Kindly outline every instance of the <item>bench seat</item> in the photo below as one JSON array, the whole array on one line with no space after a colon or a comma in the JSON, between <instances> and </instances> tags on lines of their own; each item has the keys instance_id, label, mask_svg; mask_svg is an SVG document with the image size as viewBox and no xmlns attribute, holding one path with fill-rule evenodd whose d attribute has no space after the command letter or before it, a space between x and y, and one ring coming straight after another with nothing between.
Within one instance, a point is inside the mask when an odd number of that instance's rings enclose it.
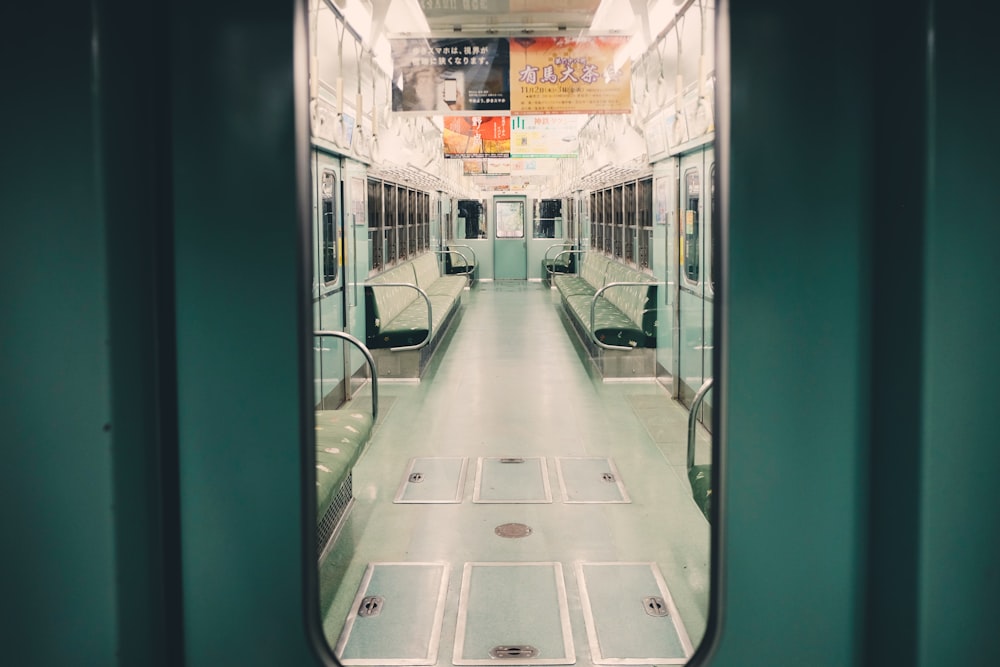
<instances>
[{"instance_id":1,"label":"bench seat","mask_svg":"<svg viewBox=\"0 0 1000 667\"><path fill-rule=\"evenodd\" d=\"M606 344L633 347L647 347L647 335L632 319L607 299L599 298L594 307L594 333L598 340ZM580 323L586 325L589 329L592 296L584 295L574 295L567 298L566 303Z\"/></svg>"},{"instance_id":2,"label":"bench seat","mask_svg":"<svg viewBox=\"0 0 1000 667\"><path fill-rule=\"evenodd\" d=\"M653 276L594 252L588 252L579 263L579 274L552 274L552 283L559 293L562 309L569 323L578 332L588 351L591 359L599 368L604 377L655 377L656 318L657 314L657 285ZM593 307L594 317L591 329L591 311Z\"/></svg>"},{"instance_id":3,"label":"bench seat","mask_svg":"<svg viewBox=\"0 0 1000 667\"><path fill-rule=\"evenodd\" d=\"M333 502L343 482L347 479L370 437L373 426L372 414L354 409L316 411L316 474L317 496L317 516L321 521Z\"/></svg>"},{"instance_id":4,"label":"bench seat","mask_svg":"<svg viewBox=\"0 0 1000 667\"><path fill-rule=\"evenodd\" d=\"M613 283L642 283L637 285L617 285L605 289L597 299L594 309L595 314L593 335L604 344L632 347L656 347L656 285L652 276L592 252L585 255L579 275L560 274L553 277L553 282L567 310L584 330L589 332L591 305L594 295L602 288Z\"/></svg>"},{"instance_id":5,"label":"bench seat","mask_svg":"<svg viewBox=\"0 0 1000 667\"><path fill-rule=\"evenodd\" d=\"M428 252L369 279L365 287L366 313L366 342L376 358L379 374L391 377L419 377L436 345L461 307L462 295L469 283L466 275L442 275L436 253ZM409 350L394 350L402 347L413 347ZM430 318L428 318L428 302L430 306Z\"/></svg>"}]
</instances>

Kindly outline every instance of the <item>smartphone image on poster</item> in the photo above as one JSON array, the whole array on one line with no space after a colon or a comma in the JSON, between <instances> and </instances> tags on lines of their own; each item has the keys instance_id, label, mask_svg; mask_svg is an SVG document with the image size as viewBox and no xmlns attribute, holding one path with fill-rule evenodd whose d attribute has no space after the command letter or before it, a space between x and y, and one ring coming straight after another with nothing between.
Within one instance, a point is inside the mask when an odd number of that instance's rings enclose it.
<instances>
[{"instance_id":1,"label":"smartphone image on poster","mask_svg":"<svg viewBox=\"0 0 1000 667\"><path fill-rule=\"evenodd\" d=\"M457 80L450 78L446 78L444 81L444 86L443 99L445 103L450 104L457 103L458 95Z\"/></svg>"}]
</instances>

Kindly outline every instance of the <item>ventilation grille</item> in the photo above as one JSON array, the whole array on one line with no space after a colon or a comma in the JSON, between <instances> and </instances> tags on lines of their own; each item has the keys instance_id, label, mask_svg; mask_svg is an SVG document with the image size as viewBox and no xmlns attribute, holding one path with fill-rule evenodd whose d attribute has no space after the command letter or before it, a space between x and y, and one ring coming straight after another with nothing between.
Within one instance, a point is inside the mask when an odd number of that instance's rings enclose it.
<instances>
[{"instance_id":1,"label":"ventilation grille","mask_svg":"<svg viewBox=\"0 0 1000 667\"><path fill-rule=\"evenodd\" d=\"M317 556L321 556L329 541L336 532L339 525L343 519L353 497L352 473L349 473L340 486L331 504L320 521L318 527Z\"/></svg>"}]
</instances>

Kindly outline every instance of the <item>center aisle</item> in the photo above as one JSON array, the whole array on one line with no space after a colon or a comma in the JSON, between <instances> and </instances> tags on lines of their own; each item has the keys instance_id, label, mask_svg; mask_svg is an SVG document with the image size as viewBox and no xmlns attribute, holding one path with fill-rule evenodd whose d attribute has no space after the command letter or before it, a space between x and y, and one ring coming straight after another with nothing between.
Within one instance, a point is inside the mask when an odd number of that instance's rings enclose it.
<instances>
[{"instance_id":1,"label":"center aisle","mask_svg":"<svg viewBox=\"0 0 1000 667\"><path fill-rule=\"evenodd\" d=\"M354 472L355 507L320 572L325 632L332 647L343 637L353 636L345 656L357 664L567 664L588 665L620 657L661 657L682 639L672 635L672 647L655 645L670 632L657 631L649 638L635 638L638 656L619 656L613 636L640 632L643 621L601 611L608 578L647 593L634 601L641 619L657 616L641 607L648 596L655 606L672 600L683 626L695 647L704 633L708 600L709 526L692 500L682 464L687 414L655 383L603 383L592 375L559 317L555 297L538 282L481 283L465 294L464 314L419 383L382 383L379 387L388 409ZM406 603L410 629L372 630L372 642L422 644L437 661L420 661L421 651L405 653L410 659L364 660L365 624L355 617L360 597L385 610L382 623L389 625L401 610L400 596L384 595L398 581L417 581L426 593ZM639 416L654 406L660 430L655 439ZM496 531L505 524L522 524L529 535L505 538ZM435 617L439 584L443 614L437 623L415 623L413 616ZM489 657L490 646L508 654ZM513 605L518 614L502 614ZM525 642L532 631L543 634Z\"/></svg>"}]
</instances>

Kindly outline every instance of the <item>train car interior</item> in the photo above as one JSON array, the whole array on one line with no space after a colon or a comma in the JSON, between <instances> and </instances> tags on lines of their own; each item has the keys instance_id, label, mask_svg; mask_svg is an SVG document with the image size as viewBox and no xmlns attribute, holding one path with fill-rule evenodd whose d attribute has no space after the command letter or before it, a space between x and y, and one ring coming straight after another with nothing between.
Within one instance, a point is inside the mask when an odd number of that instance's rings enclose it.
<instances>
[{"instance_id":1,"label":"train car interior","mask_svg":"<svg viewBox=\"0 0 1000 667\"><path fill-rule=\"evenodd\" d=\"M706 634L711 600L712 386L718 221L714 110L715 3L704 1L637 3L594 0L564 3L556 11L544 3L316 1L310 5L310 94L313 214L318 606L324 638L341 664L416 665L685 664Z\"/></svg>"}]
</instances>

